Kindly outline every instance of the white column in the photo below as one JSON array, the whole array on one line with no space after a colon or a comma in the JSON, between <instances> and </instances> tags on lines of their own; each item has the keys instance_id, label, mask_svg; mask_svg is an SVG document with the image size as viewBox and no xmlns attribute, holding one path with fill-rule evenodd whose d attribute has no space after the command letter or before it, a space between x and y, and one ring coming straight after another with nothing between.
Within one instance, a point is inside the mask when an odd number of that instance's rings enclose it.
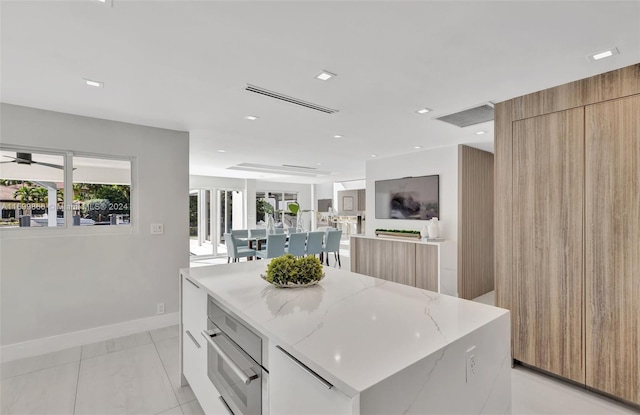
<instances>
[{"instance_id":1,"label":"white column","mask_svg":"<svg viewBox=\"0 0 640 415\"><path fill-rule=\"evenodd\" d=\"M256 215L256 179L245 179L244 200L244 209L246 220L246 229L255 229L257 220Z\"/></svg>"},{"instance_id":2,"label":"white column","mask_svg":"<svg viewBox=\"0 0 640 415\"><path fill-rule=\"evenodd\" d=\"M48 222L48 227L57 227L57 211L56 207L57 197L57 189L54 187L48 187L48 204L47 208Z\"/></svg>"}]
</instances>

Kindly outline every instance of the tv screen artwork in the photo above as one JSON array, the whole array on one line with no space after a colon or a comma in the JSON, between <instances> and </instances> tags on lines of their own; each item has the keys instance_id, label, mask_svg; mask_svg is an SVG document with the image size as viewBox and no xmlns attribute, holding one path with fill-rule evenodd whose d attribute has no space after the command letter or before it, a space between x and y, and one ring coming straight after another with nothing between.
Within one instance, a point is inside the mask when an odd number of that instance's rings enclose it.
<instances>
[{"instance_id":1,"label":"tv screen artwork","mask_svg":"<svg viewBox=\"0 0 640 415\"><path fill-rule=\"evenodd\" d=\"M406 219L429 220L435 217L439 217L439 175L431 175L433 176L410 177L398 179L379 181L375 181L375 215L377 219Z\"/></svg>"}]
</instances>

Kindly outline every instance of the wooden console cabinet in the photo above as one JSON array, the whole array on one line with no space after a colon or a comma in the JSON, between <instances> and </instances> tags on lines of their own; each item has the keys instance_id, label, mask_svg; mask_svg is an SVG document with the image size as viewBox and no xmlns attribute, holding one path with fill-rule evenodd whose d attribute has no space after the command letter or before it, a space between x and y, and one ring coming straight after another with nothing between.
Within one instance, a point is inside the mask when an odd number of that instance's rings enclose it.
<instances>
[{"instance_id":1,"label":"wooden console cabinet","mask_svg":"<svg viewBox=\"0 0 640 415\"><path fill-rule=\"evenodd\" d=\"M455 269L447 269L448 264L455 263L455 242L444 242L440 243L376 237L352 236L350 241L351 247L351 271L370 276L445 294L456 295L455 278ZM443 282L446 277L447 281Z\"/></svg>"}]
</instances>

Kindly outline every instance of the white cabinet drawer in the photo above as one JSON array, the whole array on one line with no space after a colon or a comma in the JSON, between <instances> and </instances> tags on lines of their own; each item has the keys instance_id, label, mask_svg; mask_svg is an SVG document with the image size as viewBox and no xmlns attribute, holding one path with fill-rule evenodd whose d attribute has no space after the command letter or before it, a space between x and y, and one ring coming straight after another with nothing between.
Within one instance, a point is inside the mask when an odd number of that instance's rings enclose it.
<instances>
[{"instance_id":1,"label":"white cabinet drawer","mask_svg":"<svg viewBox=\"0 0 640 415\"><path fill-rule=\"evenodd\" d=\"M183 276L182 289L183 298L182 301L182 318L183 330L189 330L194 337L198 337L201 330L206 330L207 324L207 296L206 291L200 289L196 283Z\"/></svg>"},{"instance_id":2,"label":"white cabinet drawer","mask_svg":"<svg viewBox=\"0 0 640 415\"><path fill-rule=\"evenodd\" d=\"M354 410L354 401L345 395L316 374L297 362L293 356L274 345L270 345L269 350L270 365L269 382L270 393L269 397L270 415L292 415L325 414L339 415L344 414L352 414Z\"/></svg>"}]
</instances>

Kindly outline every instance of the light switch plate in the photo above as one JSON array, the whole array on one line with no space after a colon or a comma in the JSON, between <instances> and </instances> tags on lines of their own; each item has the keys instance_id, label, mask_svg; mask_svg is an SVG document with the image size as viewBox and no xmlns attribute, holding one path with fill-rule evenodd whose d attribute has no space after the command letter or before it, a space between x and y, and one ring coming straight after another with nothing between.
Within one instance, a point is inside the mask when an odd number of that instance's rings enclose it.
<instances>
[{"instance_id":1,"label":"light switch plate","mask_svg":"<svg viewBox=\"0 0 640 415\"><path fill-rule=\"evenodd\" d=\"M151 224L151 234L154 235L159 235L163 234L164 230L163 224L159 224L157 223L155 224Z\"/></svg>"}]
</instances>

